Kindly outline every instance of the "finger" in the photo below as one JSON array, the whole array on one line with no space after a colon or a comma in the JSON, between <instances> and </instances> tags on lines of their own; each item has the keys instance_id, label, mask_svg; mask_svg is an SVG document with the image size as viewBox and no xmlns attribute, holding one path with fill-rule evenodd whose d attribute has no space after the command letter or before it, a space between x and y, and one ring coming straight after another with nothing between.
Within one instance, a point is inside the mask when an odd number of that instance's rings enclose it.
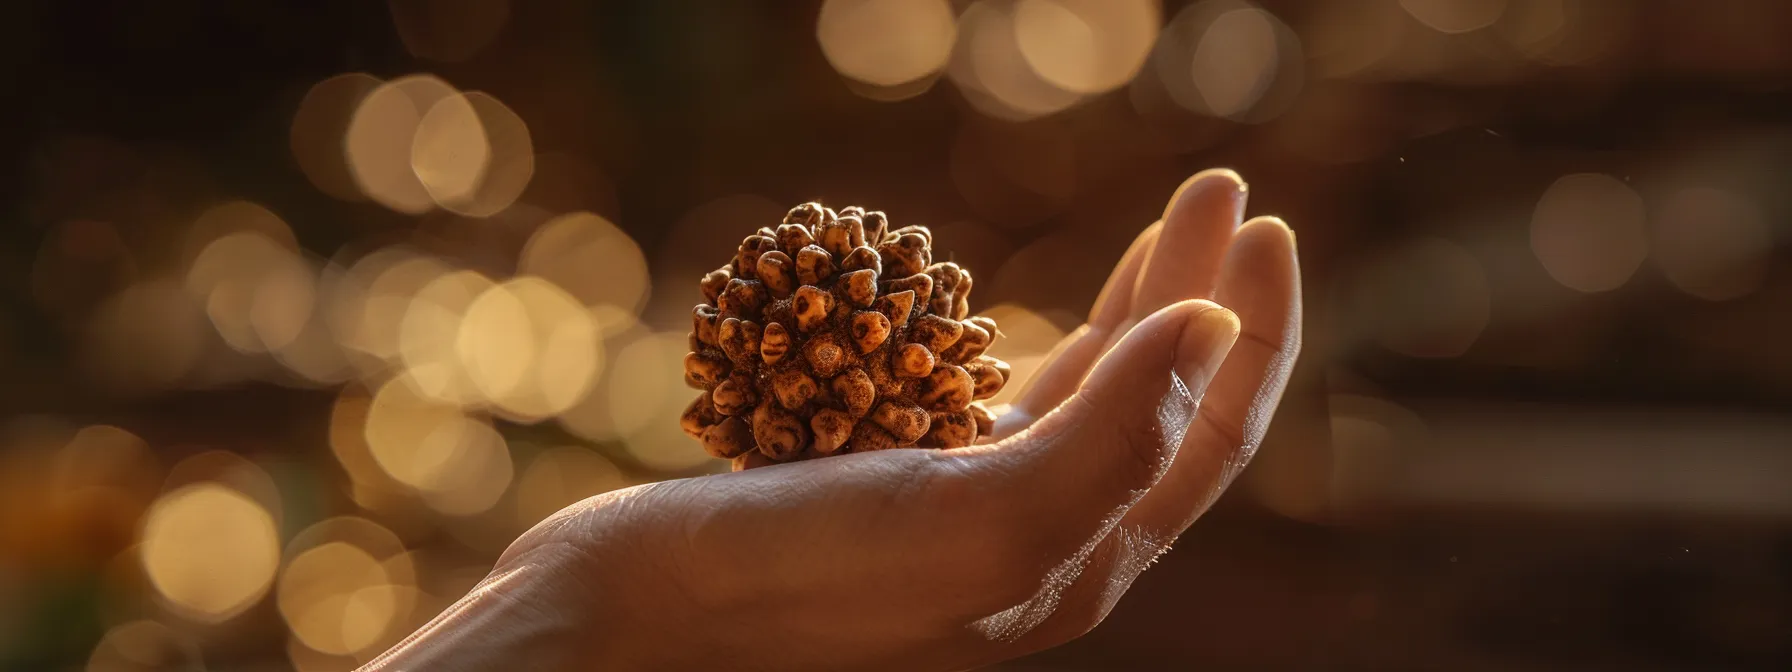
<instances>
[{"instance_id":1,"label":"finger","mask_svg":"<svg viewBox=\"0 0 1792 672\"><path fill-rule=\"evenodd\" d=\"M1130 316L1136 320L1175 302L1196 298L1212 298L1217 274L1231 239L1242 218L1248 189L1238 174L1228 169L1210 169L1197 174L1185 182L1171 198L1165 211L1163 230L1144 262L1129 307Z\"/></svg>"},{"instance_id":2,"label":"finger","mask_svg":"<svg viewBox=\"0 0 1792 672\"><path fill-rule=\"evenodd\" d=\"M1261 441L1289 379L1301 342L1301 299L1294 233L1279 218L1255 218L1240 230L1224 263L1218 291L1219 300L1237 312L1244 328L1238 345L1216 376L1183 445L1183 453L1154 491L1129 514L1128 525L1136 525L1154 534L1173 538L1187 528L1214 500L1251 459Z\"/></svg>"},{"instance_id":3,"label":"finger","mask_svg":"<svg viewBox=\"0 0 1792 672\"><path fill-rule=\"evenodd\" d=\"M1205 380L1198 378L1185 385L1176 371L1217 369L1240 331L1233 313L1208 301L1188 301L1165 308L1134 327L1096 366L1075 396L1020 434L998 445L958 450L983 469L977 469L997 502L997 517L984 528L1005 531L1006 542L997 547L1005 581L1012 581L1013 606L975 622L971 628L990 640L1014 643L1052 616L1066 590L1074 585L1090 557L1128 508L1159 479L1173 459L1197 407Z\"/></svg>"},{"instance_id":4,"label":"finger","mask_svg":"<svg viewBox=\"0 0 1792 672\"><path fill-rule=\"evenodd\" d=\"M1167 473L1136 503L1090 555L1085 572L1067 590L1050 620L1015 645L1020 653L1045 648L1081 634L1099 623L1131 584L1217 497L1254 451L1274 411L1300 347L1300 293L1293 234L1275 218L1256 218L1241 228L1224 263L1217 292L1220 300L1237 311L1244 332L1215 373L1178 370L1192 388L1209 378L1196 418Z\"/></svg>"},{"instance_id":5,"label":"finger","mask_svg":"<svg viewBox=\"0 0 1792 672\"><path fill-rule=\"evenodd\" d=\"M998 429L1016 430L1016 418L1028 421L1058 406L1075 391L1096 361L1111 343L1118 327L1128 318L1133 291L1147 255L1156 242L1162 227L1162 221L1150 225L1133 241L1111 274L1092 307L1086 324L1061 340L1017 397L1010 414Z\"/></svg>"},{"instance_id":6,"label":"finger","mask_svg":"<svg viewBox=\"0 0 1792 672\"><path fill-rule=\"evenodd\" d=\"M1047 546L1076 548L1087 542L1091 531L1118 519L1116 515L1159 479L1168 467L1192 419L1204 381L1183 382L1175 371L1218 365L1238 335L1238 323L1233 313L1208 301L1188 301L1158 311L1132 330L1098 363L1076 395L1026 430L1001 444L959 450L971 459L983 458L999 475L991 487L1008 492L1000 500L1011 503L1010 519L1002 524L1041 527Z\"/></svg>"}]
</instances>

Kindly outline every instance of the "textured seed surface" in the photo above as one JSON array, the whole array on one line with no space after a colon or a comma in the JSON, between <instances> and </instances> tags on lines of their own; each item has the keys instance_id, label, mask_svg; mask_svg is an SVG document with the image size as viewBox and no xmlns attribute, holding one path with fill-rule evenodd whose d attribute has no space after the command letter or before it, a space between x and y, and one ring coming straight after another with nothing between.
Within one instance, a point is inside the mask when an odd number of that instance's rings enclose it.
<instances>
[{"instance_id":1,"label":"textured seed surface","mask_svg":"<svg viewBox=\"0 0 1792 672\"><path fill-rule=\"evenodd\" d=\"M984 354L999 334L993 321L969 315L972 272L952 261L934 262L933 233L925 226L892 227L887 214L851 205L836 211L816 201L790 209L781 222L741 223L744 235L731 262L699 279L705 303L694 308L683 378L701 392L680 417L681 429L736 470L840 454L907 447L944 449L968 446L992 432L994 415L977 400L993 397L1009 381L1008 365Z\"/></svg>"}]
</instances>

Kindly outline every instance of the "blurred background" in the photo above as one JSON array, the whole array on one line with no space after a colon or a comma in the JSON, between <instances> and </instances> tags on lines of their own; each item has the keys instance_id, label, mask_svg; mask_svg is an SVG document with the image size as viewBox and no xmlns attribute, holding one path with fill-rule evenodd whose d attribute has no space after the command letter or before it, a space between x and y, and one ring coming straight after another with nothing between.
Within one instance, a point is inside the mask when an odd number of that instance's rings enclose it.
<instances>
[{"instance_id":1,"label":"blurred background","mask_svg":"<svg viewBox=\"0 0 1792 672\"><path fill-rule=\"evenodd\" d=\"M0 3L0 167L0 669L344 671L384 649L475 584L514 536L555 509L606 489L724 470L674 426L690 397L678 374L700 274L723 263L743 236L805 199L862 204L935 229L939 253L979 273L973 310L995 316L1009 337L994 348L1024 378L1089 307L1109 269L1183 178L1206 166L1235 166L1251 183L1251 213L1283 215L1299 234L1307 299L1305 356L1266 446L1235 490L1086 638L1002 669L1714 670L1792 668L1792 265L1784 245L1792 218L1792 4L1771 0L1199 0L838 0L795 2L447 0Z\"/></svg>"}]
</instances>

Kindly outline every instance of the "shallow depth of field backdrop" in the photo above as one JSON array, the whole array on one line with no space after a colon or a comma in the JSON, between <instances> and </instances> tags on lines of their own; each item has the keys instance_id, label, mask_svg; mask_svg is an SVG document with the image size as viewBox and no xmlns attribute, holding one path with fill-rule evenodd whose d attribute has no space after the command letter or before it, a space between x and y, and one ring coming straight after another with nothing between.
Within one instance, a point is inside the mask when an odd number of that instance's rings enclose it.
<instances>
[{"instance_id":1,"label":"shallow depth of field backdrop","mask_svg":"<svg viewBox=\"0 0 1792 672\"><path fill-rule=\"evenodd\" d=\"M677 429L685 337L699 279L750 232L804 199L863 204L936 231L940 253L979 274L972 309L998 318L1008 336L994 348L1024 378L1089 306L1110 266L1186 175L1207 166L1236 166L1251 183L1251 212L1285 216L1298 234L1306 277L1306 352L1278 419L1248 475L1089 637L1003 669L1788 669L1792 661L1792 225L1792 4L1773 0L1200 0L839 0L795 2L500 0L50 2L0 5L0 669L346 670L378 652L470 588L514 536L556 508L608 489L724 469Z\"/></svg>"}]
</instances>

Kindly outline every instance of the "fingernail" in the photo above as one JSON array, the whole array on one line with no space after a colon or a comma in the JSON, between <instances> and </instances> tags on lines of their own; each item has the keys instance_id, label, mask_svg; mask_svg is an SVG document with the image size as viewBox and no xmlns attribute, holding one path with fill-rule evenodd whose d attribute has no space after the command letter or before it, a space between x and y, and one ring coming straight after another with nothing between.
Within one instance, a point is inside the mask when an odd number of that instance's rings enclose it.
<instances>
[{"instance_id":1,"label":"fingernail","mask_svg":"<svg viewBox=\"0 0 1792 672\"><path fill-rule=\"evenodd\" d=\"M1210 303L1191 317L1183 329L1176 356L1176 373L1188 390L1198 399L1217 373L1240 333L1241 325L1236 315L1228 309Z\"/></svg>"}]
</instances>

